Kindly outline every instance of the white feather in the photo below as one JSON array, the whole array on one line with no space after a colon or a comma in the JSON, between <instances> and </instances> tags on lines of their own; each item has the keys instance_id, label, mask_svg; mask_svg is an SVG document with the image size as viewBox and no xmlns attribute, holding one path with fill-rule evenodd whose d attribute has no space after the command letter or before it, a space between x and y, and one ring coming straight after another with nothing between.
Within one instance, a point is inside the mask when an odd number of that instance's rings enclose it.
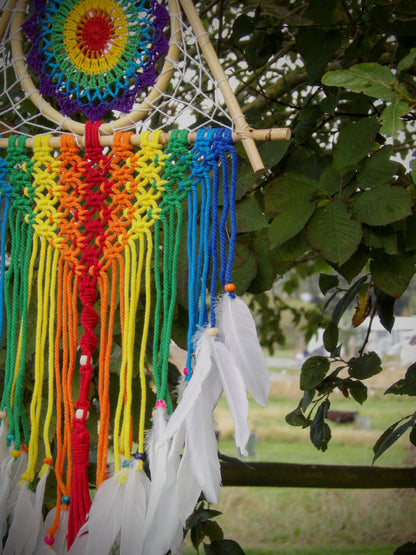
<instances>
[{"instance_id":1,"label":"white feather","mask_svg":"<svg viewBox=\"0 0 416 555\"><path fill-rule=\"evenodd\" d=\"M145 519L148 495L150 487L149 480L144 471L137 469L139 461L134 460L132 465L129 469L126 485L126 490L123 507L120 542L120 555L142 555L143 551L145 524Z\"/></svg>"},{"instance_id":2,"label":"white feather","mask_svg":"<svg viewBox=\"0 0 416 555\"><path fill-rule=\"evenodd\" d=\"M36 487L34 510L33 520L30 524L30 529L29 540L26 544L25 554L33 553L37 555L36 549L34 546L38 545L43 538L43 517L42 513L43 509L43 504L46 484L50 471L50 467L48 464Z\"/></svg>"},{"instance_id":3,"label":"white feather","mask_svg":"<svg viewBox=\"0 0 416 555\"><path fill-rule=\"evenodd\" d=\"M49 511L44 521L42 534L38 541L38 549L44 546L48 549L50 554L55 553L59 555L65 555L67 552L67 538L69 514L69 510L60 510L58 527L55 533L54 538L53 548L45 543L44 539L48 535L48 531L54 522L56 513L56 506L50 511Z\"/></svg>"},{"instance_id":4,"label":"white feather","mask_svg":"<svg viewBox=\"0 0 416 555\"><path fill-rule=\"evenodd\" d=\"M187 386L184 391L181 399L175 410L169 420L163 440L165 441L172 437L186 419L200 393L205 382L213 370L210 347L206 339L206 330L202 334L196 346L196 361L192 376Z\"/></svg>"},{"instance_id":5,"label":"white feather","mask_svg":"<svg viewBox=\"0 0 416 555\"><path fill-rule=\"evenodd\" d=\"M15 461L14 465L12 465L12 469L10 481L10 485L9 494L7 502L7 507L8 515L12 515L14 511L19 491L19 484L21 480L22 475L25 470L27 466L27 462L28 458L27 452L21 451L19 457Z\"/></svg>"},{"instance_id":6,"label":"white feather","mask_svg":"<svg viewBox=\"0 0 416 555\"><path fill-rule=\"evenodd\" d=\"M197 402L193 408L186 422L187 447L190 451L192 472L202 491L206 500L210 503L216 504L220 490L221 484L221 475L218 457L218 446L214 428L214 420L211 405L204 394L201 394Z\"/></svg>"},{"instance_id":7,"label":"white feather","mask_svg":"<svg viewBox=\"0 0 416 555\"><path fill-rule=\"evenodd\" d=\"M87 552L87 546L89 538L89 526L87 521L80 529L69 551L64 553L68 553L68 555L85 555Z\"/></svg>"},{"instance_id":8,"label":"white feather","mask_svg":"<svg viewBox=\"0 0 416 555\"><path fill-rule=\"evenodd\" d=\"M146 519L145 542L144 553L163 555L169 551L178 534L178 530L182 530L182 525L179 517L176 481L180 458L180 450L182 446L184 435L181 427L175 435L172 441L161 442L160 437L166 434L166 409L158 408L153 419L153 436L149 451L153 453L150 458L151 484L149 504Z\"/></svg>"},{"instance_id":9,"label":"white feather","mask_svg":"<svg viewBox=\"0 0 416 555\"><path fill-rule=\"evenodd\" d=\"M13 466L16 464L16 460L9 454L1 463L1 470L0 493L0 538L3 538L7 530L7 520L8 516L7 503L10 491L10 486Z\"/></svg>"},{"instance_id":10,"label":"white feather","mask_svg":"<svg viewBox=\"0 0 416 555\"><path fill-rule=\"evenodd\" d=\"M270 379L265 359L257 337L255 322L249 309L243 300L237 297L233 298L226 294L221 296L216 306L216 312L221 338L229 351L244 381L246 387L256 401L263 406L267 406L270 386Z\"/></svg>"},{"instance_id":11,"label":"white feather","mask_svg":"<svg viewBox=\"0 0 416 555\"><path fill-rule=\"evenodd\" d=\"M28 539L30 539L28 536L31 531L31 523L34 516L35 493L28 489L28 482L18 486L17 499L12 517L12 524L10 528L4 551L4 555L26 555L25 546ZM36 538L32 538L32 542L36 541Z\"/></svg>"},{"instance_id":12,"label":"white feather","mask_svg":"<svg viewBox=\"0 0 416 555\"><path fill-rule=\"evenodd\" d=\"M127 469L122 469L120 472L103 482L97 491L90 509L88 520L88 532L87 547L86 551L87 555L106 555L111 551L112 547L118 536L121 528L125 490L125 481L127 477Z\"/></svg>"},{"instance_id":13,"label":"white feather","mask_svg":"<svg viewBox=\"0 0 416 555\"><path fill-rule=\"evenodd\" d=\"M248 402L245 388L243 380L231 357L230 353L222 342L211 337L213 357L218 371L233 421L235 429L235 443L243 455L247 455L246 447L250 434L247 422L248 416Z\"/></svg>"},{"instance_id":14,"label":"white feather","mask_svg":"<svg viewBox=\"0 0 416 555\"><path fill-rule=\"evenodd\" d=\"M192 472L191 457L191 448L186 442L185 447L178 471L177 481L178 501L178 513L183 527L185 527L187 518L191 515L200 496L201 488Z\"/></svg>"},{"instance_id":15,"label":"white feather","mask_svg":"<svg viewBox=\"0 0 416 555\"><path fill-rule=\"evenodd\" d=\"M6 422L3 418L3 420L0 420L1 424L0 425L0 473L1 471L1 464L6 457L8 456L9 452L9 450L7 446L7 437L9 430ZM1 478L1 473L0 475L0 480Z\"/></svg>"}]
</instances>

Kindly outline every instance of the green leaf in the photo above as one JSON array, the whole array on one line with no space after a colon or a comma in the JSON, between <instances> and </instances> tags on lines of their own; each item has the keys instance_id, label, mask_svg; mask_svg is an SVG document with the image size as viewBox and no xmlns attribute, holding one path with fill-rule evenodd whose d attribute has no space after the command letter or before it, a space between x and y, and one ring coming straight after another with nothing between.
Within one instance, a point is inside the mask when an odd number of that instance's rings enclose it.
<instances>
[{"instance_id":1,"label":"green leaf","mask_svg":"<svg viewBox=\"0 0 416 555\"><path fill-rule=\"evenodd\" d=\"M388 228L382 227L370 228L363 225L363 231L362 244L370 248L376 248L385 250L389 254L399 254L398 247L398 233Z\"/></svg>"},{"instance_id":2,"label":"green leaf","mask_svg":"<svg viewBox=\"0 0 416 555\"><path fill-rule=\"evenodd\" d=\"M404 379L400 379L389 387L385 392L385 394L392 394L401 395L416 396L416 363L413 363L407 370Z\"/></svg>"},{"instance_id":3,"label":"green leaf","mask_svg":"<svg viewBox=\"0 0 416 555\"><path fill-rule=\"evenodd\" d=\"M380 322L387 331L391 332L395 321L394 312L395 299L391 296L381 291L376 287L374 287L374 291L376 298L376 302L375 306L377 315L379 316Z\"/></svg>"},{"instance_id":4,"label":"green leaf","mask_svg":"<svg viewBox=\"0 0 416 555\"><path fill-rule=\"evenodd\" d=\"M414 254L410 255L403 254L401 255L389 255L383 252L378 252L373 254L374 258L370 263L370 268L375 285L383 292L397 299L403 294L415 272L415 264L416 258Z\"/></svg>"},{"instance_id":5,"label":"green leaf","mask_svg":"<svg viewBox=\"0 0 416 555\"><path fill-rule=\"evenodd\" d=\"M237 17L234 22L232 31L231 38L230 37L231 42L237 42L239 39L252 33L255 27L255 19L245 14L242 14Z\"/></svg>"},{"instance_id":6,"label":"green leaf","mask_svg":"<svg viewBox=\"0 0 416 555\"><path fill-rule=\"evenodd\" d=\"M380 116L382 123L380 131L383 135L386 135L390 137L395 137L399 131L404 130L404 125L401 117L411 110L411 108L407 102L397 97L391 104L385 107Z\"/></svg>"},{"instance_id":7,"label":"green leaf","mask_svg":"<svg viewBox=\"0 0 416 555\"><path fill-rule=\"evenodd\" d=\"M286 415L285 420L288 424L292 426L296 426L304 428L309 426L311 421L307 419L302 412L301 408L297 406L297 408L293 410L293 411Z\"/></svg>"},{"instance_id":8,"label":"green leaf","mask_svg":"<svg viewBox=\"0 0 416 555\"><path fill-rule=\"evenodd\" d=\"M339 283L339 279L337 275L320 273L319 278L319 287L323 295L327 295L325 294L331 289L337 287Z\"/></svg>"},{"instance_id":9,"label":"green leaf","mask_svg":"<svg viewBox=\"0 0 416 555\"><path fill-rule=\"evenodd\" d=\"M335 170L340 170L346 168L352 167L365 157L373 146L379 123L377 118L373 117L367 117L349 123L341 128L338 139L334 149L333 164Z\"/></svg>"},{"instance_id":10,"label":"green leaf","mask_svg":"<svg viewBox=\"0 0 416 555\"><path fill-rule=\"evenodd\" d=\"M325 349L330 353L333 353L337 346L338 342L338 328L336 324L331 320L330 320L323 334L323 341Z\"/></svg>"},{"instance_id":11,"label":"green leaf","mask_svg":"<svg viewBox=\"0 0 416 555\"><path fill-rule=\"evenodd\" d=\"M330 367L330 362L326 357L318 356L313 356L305 360L303 364L301 369L300 382L300 386L301 390L309 390L315 388L325 377Z\"/></svg>"},{"instance_id":12,"label":"green leaf","mask_svg":"<svg viewBox=\"0 0 416 555\"><path fill-rule=\"evenodd\" d=\"M303 412L305 412L312 401L314 397L315 393L315 389L314 388L309 390L305 390L302 398L299 404L299 405Z\"/></svg>"},{"instance_id":13,"label":"green leaf","mask_svg":"<svg viewBox=\"0 0 416 555\"><path fill-rule=\"evenodd\" d=\"M307 203L311 198L318 186L317 182L313 179L307 176L293 172L282 175L270 182L265 192L264 198L265 210L267 214L279 214L286 211L290 208L296 207L297 205Z\"/></svg>"},{"instance_id":14,"label":"green leaf","mask_svg":"<svg viewBox=\"0 0 416 555\"><path fill-rule=\"evenodd\" d=\"M410 68L414 62L416 58L416 48L412 48L409 53L403 58L402 58L397 66L397 70L400 71Z\"/></svg>"},{"instance_id":15,"label":"green leaf","mask_svg":"<svg viewBox=\"0 0 416 555\"><path fill-rule=\"evenodd\" d=\"M290 208L276 216L270 224L268 230L268 244L270 249L278 246L297 235L305 226L309 220L315 209L314 203L306 202Z\"/></svg>"},{"instance_id":16,"label":"green leaf","mask_svg":"<svg viewBox=\"0 0 416 555\"><path fill-rule=\"evenodd\" d=\"M261 211L255 198L251 196L241 201L236 204L236 217L237 231L238 233L253 231L260 229L267 226L267 221L264 215Z\"/></svg>"},{"instance_id":17,"label":"green leaf","mask_svg":"<svg viewBox=\"0 0 416 555\"><path fill-rule=\"evenodd\" d=\"M361 244L358 249L347 262L342 265L336 267L341 276L345 278L349 283L362 271L369 258L369 254L367 250L361 247Z\"/></svg>"},{"instance_id":18,"label":"green leaf","mask_svg":"<svg viewBox=\"0 0 416 555\"><path fill-rule=\"evenodd\" d=\"M191 516L187 519L186 523L186 527L189 529L203 522L221 515L222 513L216 510L206 508L202 505L199 505L194 511Z\"/></svg>"},{"instance_id":19,"label":"green leaf","mask_svg":"<svg viewBox=\"0 0 416 555\"><path fill-rule=\"evenodd\" d=\"M374 186L378 186L382 184L391 184L393 176L398 171L399 164L390 159L393 154L393 147L389 145L380 149L374 153L368 158L362 171L359 172L357 179L357 186L362 189L368 189Z\"/></svg>"},{"instance_id":20,"label":"green leaf","mask_svg":"<svg viewBox=\"0 0 416 555\"><path fill-rule=\"evenodd\" d=\"M227 539L216 541L209 544L204 544L205 555L245 555L245 553L239 545L238 543L233 540Z\"/></svg>"},{"instance_id":21,"label":"green leaf","mask_svg":"<svg viewBox=\"0 0 416 555\"><path fill-rule=\"evenodd\" d=\"M347 70L339 70L327 72L322 78L322 83L326 85L342 87L350 91L357 93L362 92L371 97L393 102L397 98L393 89L394 76L388 67L375 63L361 63L353 66Z\"/></svg>"},{"instance_id":22,"label":"green leaf","mask_svg":"<svg viewBox=\"0 0 416 555\"><path fill-rule=\"evenodd\" d=\"M299 233L298 235L271 251L273 265L274 269L277 274L283 274L293 267L294 263L305 255L308 251L312 250L304 237L303 233Z\"/></svg>"},{"instance_id":23,"label":"green leaf","mask_svg":"<svg viewBox=\"0 0 416 555\"><path fill-rule=\"evenodd\" d=\"M233 281L236 286L236 290L239 295L246 291L251 282L257 274L257 267L256 258L253 252L244 244L239 242L236 246L234 257L233 271L232 273Z\"/></svg>"},{"instance_id":24,"label":"green leaf","mask_svg":"<svg viewBox=\"0 0 416 555\"><path fill-rule=\"evenodd\" d=\"M413 542L409 541L404 544L396 549L393 554L394 555L415 555L416 553L416 542Z\"/></svg>"},{"instance_id":25,"label":"green leaf","mask_svg":"<svg viewBox=\"0 0 416 555\"><path fill-rule=\"evenodd\" d=\"M371 352L360 357L355 357L351 358L348 362L348 369L350 377L362 380L362 379L366 379L381 372L382 370L380 357L375 352Z\"/></svg>"},{"instance_id":26,"label":"green leaf","mask_svg":"<svg viewBox=\"0 0 416 555\"><path fill-rule=\"evenodd\" d=\"M331 437L331 431L328 425L325 421L328 411L330 407L330 403L328 399L325 399L318 408L310 427L310 438L314 446L319 450L324 452L327 448L328 443Z\"/></svg>"},{"instance_id":27,"label":"green leaf","mask_svg":"<svg viewBox=\"0 0 416 555\"><path fill-rule=\"evenodd\" d=\"M340 202L332 202L325 206L316 210L309 222L306 229L306 237L311 246L330 262L341 265L347 261L357 249L360 243L362 233L360 223L353 220L344 204Z\"/></svg>"},{"instance_id":28,"label":"green leaf","mask_svg":"<svg viewBox=\"0 0 416 555\"><path fill-rule=\"evenodd\" d=\"M343 35L340 31L334 30L326 31L322 29L307 26L299 29L296 36L296 45L304 61L306 70L312 82L317 80L320 76L338 48L340 47Z\"/></svg>"},{"instance_id":29,"label":"green leaf","mask_svg":"<svg viewBox=\"0 0 416 555\"><path fill-rule=\"evenodd\" d=\"M303 15L307 18L313 21L318 24L325 25L329 25L331 22L333 13L337 3L337 0L311 0L308 6Z\"/></svg>"},{"instance_id":30,"label":"green leaf","mask_svg":"<svg viewBox=\"0 0 416 555\"><path fill-rule=\"evenodd\" d=\"M278 141L272 141L266 142L262 144L258 147L258 150L265 166L271 167L279 163L287 151L292 141L290 140L282 140Z\"/></svg>"},{"instance_id":31,"label":"green leaf","mask_svg":"<svg viewBox=\"0 0 416 555\"><path fill-rule=\"evenodd\" d=\"M358 196L353 205L353 214L354 218L369 225L378 226L383 226L411 215L411 199L409 194L406 189L399 187L392 187L385 184L370 189L363 192Z\"/></svg>"},{"instance_id":32,"label":"green leaf","mask_svg":"<svg viewBox=\"0 0 416 555\"><path fill-rule=\"evenodd\" d=\"M202 528L205 534L210 540L212 542L218 541L224 539L224 534L222 529L217 522L211 520L207 520L207 521L203 523Z\"/></svg>"},{"instance_id":33,"label":"green leaf","mask_svg":"<svg viewBox=\"0 0 416 555\"><path fill-rule=\"evenodd\" d=\"M353 380L347 378L344 382L347 388L353 399L362 405L367 398L367 387L360 381Z\"/></svg>"},{"instance_id":34,"label":"green leaf","mask_svg":"<svg viewBox=\"0 0 416 555\"><path fill-rule=\"evenodd\" d=\"M380 437L377 441L373 448L374 455L373 459L373 463L407 431L408 429L413 427L415 423L416 413L414 413L411 418L404 423L399 426L397 425L406 418L401 419L388 428Z\"/></svg>"},{"instance_id":35,"label":"green leaf","mask_svg":"<svg viewBox=\"0 0 416 555\"><path fill-rule=\"evenodd\" d=\"M348 290L338 302L334 308L331 319L336 324L338 324L342 316L354 299L358 292L366 281L368 276L363 276L355 282L352 285Z\"/></svg>"}]
</instances>

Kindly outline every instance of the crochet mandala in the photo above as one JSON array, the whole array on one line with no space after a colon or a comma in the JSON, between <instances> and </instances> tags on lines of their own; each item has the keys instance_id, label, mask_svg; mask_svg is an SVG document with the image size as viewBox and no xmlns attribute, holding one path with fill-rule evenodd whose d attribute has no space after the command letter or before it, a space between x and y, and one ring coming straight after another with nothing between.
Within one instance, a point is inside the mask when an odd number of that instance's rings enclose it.
<instances>
[{"instance_id":1,"label":"crochet mandala","mask_svg":"<svg viewBox=\"0 0 416 555\"><path fill-rule=\"evenodd\" d=\"M166 8L155 0L130 1L126 0L35 0L34 12L22 27L31 42L32 48L26 62L39 76L39 90L43 96L55 98L59 103L62 113L67 116L82 111L91 121L97 121L111 109L125 113L130 112L138 92L154 85L156 78L155 62L168 50L168 41L163 32L169 17Z\"/></svg>"}]
</instances>

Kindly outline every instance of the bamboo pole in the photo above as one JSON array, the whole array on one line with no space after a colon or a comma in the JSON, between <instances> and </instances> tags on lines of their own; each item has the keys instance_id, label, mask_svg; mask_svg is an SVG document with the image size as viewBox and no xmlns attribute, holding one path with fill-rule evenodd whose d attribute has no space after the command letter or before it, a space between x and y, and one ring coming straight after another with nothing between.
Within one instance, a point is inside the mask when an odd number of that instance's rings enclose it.
<instances>
[{"instance_id":1,"label":"bamboo pole","mask_svg":"<svg viewBox=\"0 0 416 555\"><path fill-rule=\"evenodd\" d=\"M336 488L352 489L416 488L416 468L397 468L365 466L327 465L255 462L249 462L243 465L230 462L221 462L222 486L282 487Z\"/></svg>"},{"instance_id":2,"label":"bamboo pole","mask_svg":"<svg viewBox=\"0 0 416 555\"><path fill-rule=\"evenodd\" d=\"M180 0L184 12L195 33L202 51L205 56L209 67L223 96L232 118L236 129L241 135L241 140L246 152L254 172L258 173L264 170L264 165L261 158L254 141L249 134L250 127L247 123L225 73L220 63L214 48L193 4L192 0Z\"/></svg>"},{"instance_id":3,"label":"bamboo pole","mask_svg":"<svg viewBox=\"0 0 416 555\"><path fill-rule=\"evenodd\" d=\"M15 6L16 2L16 0L9 0L2 13L0 19L0 40L2 40L9 21L13 10Z\"/></svg>"},{"instance_id":4,"label":"bamboo pole","mask_svg":"<svg viewBox=\"0 0 416 555\"><path fill-rule=\"evenodd\" d=\"M233 139L236 141L243 141L247 139L247 134L254 141L267 141L288 140L290 137L290 128L272 128L270 129L262 129L256 130L252 129L243 133L236 131L233 132ZM111 146L112 144L114 135L100 135L100 142L102 146ZM49 145L53 148L60 148L60 136L50 136ZM132 134L130 138L130 143L135 146L140 145L141 139L141 134ZM161 144L167 144L170 137L170 132L160 134L159 140ZM85 146L85 135L76 135L75 140L80 147ZM8 148L8 138L0 138L0 148ZM188 134L188 141L194 142L197 134L195 131ZM28 138L25 143L27 148L33 148L33 138Z\"/></svg>"},{"instance_id":5,"label":"bamboo pole","mask_svg":"<svg viewBox=\"0 0 416 555\"><path fill-rule=\"evenodd\" d=\"M61 128L72 133L79 135L85 135L85 124L76 121L55 110L39 93L28 73L22 47L22 39L21 26L23 21L26 5L26 0L19 0L12 21L10 35L10 40L13 58L13 63L16 75L28 97L43 115L55 123ZM171 21L171 35L169 47L160 75L148 95L139 106L129 113L110 123L103 124L100 128L101 133L112 135L115 130L128 127L144 118L159 101L169 84L175 68L175 63L178 59L180 51L178 45L181 38L181 33L179 21L179 11L178 0L169 0L169 9Z\"/></svg>"}]
</instances>

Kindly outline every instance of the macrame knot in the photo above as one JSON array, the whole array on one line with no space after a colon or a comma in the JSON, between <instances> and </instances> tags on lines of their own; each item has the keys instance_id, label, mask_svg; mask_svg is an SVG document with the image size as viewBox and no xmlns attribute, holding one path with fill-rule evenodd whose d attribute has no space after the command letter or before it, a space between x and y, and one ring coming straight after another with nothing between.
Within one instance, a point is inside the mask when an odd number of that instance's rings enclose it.
<instances>
[{"instance_id":1,"label":"macrame knot","mask_svg":"<svg viewBox=\"0 0 416 555\"><path fill-rule=\"evenodd\" d=\"M85 419L80 419L74 418L72 422L73 426L73 432L72 436L73 446L73 460L74 464L87 466L89 463L89 434L88 430L86 426Z\"/></svg>"}]
</instances>

